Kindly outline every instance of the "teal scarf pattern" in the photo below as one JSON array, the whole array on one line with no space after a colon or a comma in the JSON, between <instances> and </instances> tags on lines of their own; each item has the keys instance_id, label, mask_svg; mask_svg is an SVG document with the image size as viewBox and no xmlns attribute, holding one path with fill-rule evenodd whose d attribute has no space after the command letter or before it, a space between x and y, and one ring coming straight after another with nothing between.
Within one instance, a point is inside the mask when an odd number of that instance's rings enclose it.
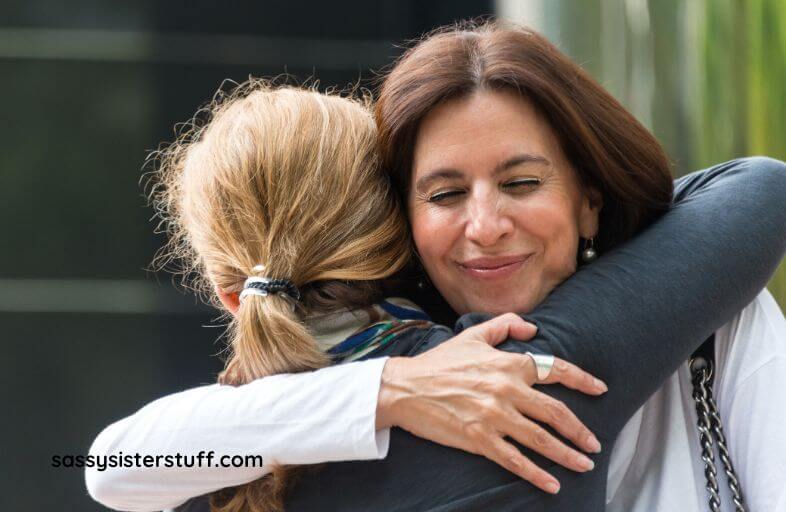
<instances>
[{"instance_id":1,"label":"teal scarf pattern","mask_svg":"<svg viewBox=\"0 0 786 512\"><path fill-rule=\"evenodd\" d=\"M319 347L330 356L334 363L354 361L394 341L396 337L413 328L427 328L434 324L429 316L420 308L412 302L402 298L388 298L366 307L352 310L343 310L323 315L309 317L304 320L305 324L313 334Z\"/></svg>"}]
</instances>

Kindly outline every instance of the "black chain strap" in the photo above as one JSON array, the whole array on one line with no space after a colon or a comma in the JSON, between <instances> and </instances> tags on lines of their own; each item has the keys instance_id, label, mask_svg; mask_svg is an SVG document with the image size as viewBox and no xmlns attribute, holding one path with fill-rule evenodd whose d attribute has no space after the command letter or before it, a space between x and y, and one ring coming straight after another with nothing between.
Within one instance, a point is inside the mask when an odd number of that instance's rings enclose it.
<instances>
[{"instance_id":1,"label":"black chain strap","mask_svg":"<svg viewBox=\"0 0 786 512\"><path fill-rule=\"evenodd\" d=\"M697 425L702 452L701 457L705 466L705 474L709 496L709 507L712 512L720 512L720 499L715 464L714 447L714 440L718 445L718 450L724 469L735 507L735 512L745 512L746 510L739 481L733 468L716 403L712 393L714 339L713 335L691 359L689 365L692 378L693 388L692 396L695 402L698 419Z\"/></svg>"}]
</instances>

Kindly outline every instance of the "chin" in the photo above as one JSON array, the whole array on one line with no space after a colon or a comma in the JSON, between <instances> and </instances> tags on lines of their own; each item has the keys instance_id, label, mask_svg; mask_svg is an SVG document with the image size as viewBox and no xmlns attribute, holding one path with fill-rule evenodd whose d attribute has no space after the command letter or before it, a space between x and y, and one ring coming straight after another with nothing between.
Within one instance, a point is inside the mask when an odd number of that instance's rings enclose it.
<instances>
[{"instance_id":1,"label":"chin","mask_svg":"<svg viewBox=\"0 0 786 512\"><path fill-rule=\"evenodd\" d=\"M462 314L470 312L475 312L496 315L512 312L522 314L529 313L535 306L530 300L523 300L522 296L514 297L498 297L480 298L481 297L466 298L464 302L468 306L465 311L458 312Z\"/></svg>"}]
</instances>

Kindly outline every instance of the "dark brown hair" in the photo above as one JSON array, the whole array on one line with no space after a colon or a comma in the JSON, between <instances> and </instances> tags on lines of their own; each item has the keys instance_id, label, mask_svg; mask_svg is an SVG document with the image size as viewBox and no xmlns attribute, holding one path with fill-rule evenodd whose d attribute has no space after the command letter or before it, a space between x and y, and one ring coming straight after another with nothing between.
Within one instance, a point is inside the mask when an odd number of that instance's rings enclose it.
<instances>
[{"instance_id":1,"label":"dark brown hair","mask_svg":"<svg viewBox=\"0 0 786 512\"><path fill-rule=\"evenodd\" d=\"M421 120L440 102L469 95L476 91L508 89L516 91L529 100L545 117L558 138L562 150L576 172L582 185L596 188L603 196L597 245L602 251L627 239L650 223L670 206L673 186L669 159L655 137L588 74L541 35L529 29L495 22L468 22L457 26L444 27L426 36L402 55L384 79L375 111L383 164L394 185L405 201L409 186L415 141Z\"/></svg>"}]
</instances>

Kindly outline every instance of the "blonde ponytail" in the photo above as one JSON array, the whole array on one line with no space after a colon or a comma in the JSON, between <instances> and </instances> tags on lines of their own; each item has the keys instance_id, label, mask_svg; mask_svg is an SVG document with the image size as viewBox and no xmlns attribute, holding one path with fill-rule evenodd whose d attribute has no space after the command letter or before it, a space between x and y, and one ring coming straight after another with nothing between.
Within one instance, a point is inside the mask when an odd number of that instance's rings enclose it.
<instances>
[{"instance_id":1,"label":"blonde ponytail","mask_svg":"<svg viewBox=\"0 0 786 512\"><path fill-rule=\"evenodd\" d=\"M227 368L233 368L231 375L225 373L220 383L232 385L244 384L262 376L288 372L295 372L313 370L327 365L329 359L317 346L311 334L296 316L289 300L272 294L266 297L250 295L242 300L234 320L230 326L230 334L232 353L227 362Z\"/></svg>"},{"instance_id":2,"label":"blonde ponytail","mask_svg":"<svg viewBox=\"0 0 786 512\"><path fill-rule=\"evenodd\" d=\"M388 277L403 267L411 254L410 241L402 211L378 165L375 148L377 132L366 100L357 100L287 87L273 87L265 81L252 79L236 87L230 95L219 93L185 128L175 142L155 154L157 164L150 196L171 242L157 260L160 266L178 260L187 283L220 307L213 289L237 294L256 265L264 264L266 277L290 279L301 291L303 299L297 303L278 295L244 297L229 327L229 346L225 370L218 379L222 384L239 385L276 373L314 370L330 363L302 321L305 316L369 303L379 291L373 281ZM254 482L218 492L211 497L211 509L216 512L271 512L283 510L284 496L293 468L275 467L272 473Z\"/></svg>"}]
</instances>

